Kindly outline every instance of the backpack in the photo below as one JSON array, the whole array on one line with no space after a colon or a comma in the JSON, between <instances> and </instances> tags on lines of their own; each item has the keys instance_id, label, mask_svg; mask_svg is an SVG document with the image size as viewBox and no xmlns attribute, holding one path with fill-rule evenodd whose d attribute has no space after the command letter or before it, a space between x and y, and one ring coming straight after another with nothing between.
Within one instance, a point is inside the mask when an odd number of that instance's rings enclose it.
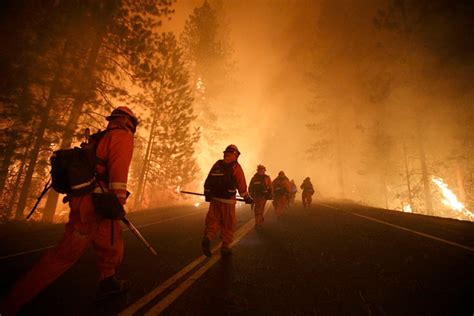
<instances>
[{"instance_id":1,"label":"backpack","mask_svg":"<svg viewBox=\"0 0 474 316\"><path fill-rule=\"evenodd\" d=\"M207 199L214 197L228 199L235 196L236 192L236 184L233 175L233 168L237 162L235 161L227 164L222 160L218 160L215 164L210 171L208 176L205 181L204 188L204 193Z\"/></svg>"},{"instance_id":2,"label":"backpack","mask_svg":"<svg viewBox=\"0 0 474 316\"><path fill-rule=\"evenodd\" d=\"M311 194L314 194L315 191L314 190L312 183L309 182L305 182L303 185L303 191Z\"/></svg>"},{"instance_id":3,"label":"backpack","mask_svg":"<svg viewBox=\"0 0 474 316\"><path fill-rule=\"evenodd\" d=\"M277 178L276 182L275 180L274 183L274 194L277 196L285 195L285 194L289 193L283 183L285 179L286 178Z\"/></svg>"},{"instance_id":4,"label":"backpack","mask_svg":"<svg viewBox=\"0 0 474 316\"><path fill-rule=\"evenodd\" d=\"M51 165L51 170L52 186L58 193L69 194L73 196L80 196L93 192L96 186L96 174L95 167L100 161L96 154L97 146L104 135L110 130L100 131L90 136L88 142L81 143L80 148L76 147L69 149L58 150L54 152L50 159Z\"/></svg>"},{"instance_id":5,"label":"backpack","mask_svg":"<svg viewBox=\"0 0 474 316\"><path fill-rule=\"evenodd\" d=\"M257 175L253 178L256 179L250 184L249 189L250 194L255 197L263 197L268 195L268 189L265 183L265 175Z\"/></svg>"}]
</instances>

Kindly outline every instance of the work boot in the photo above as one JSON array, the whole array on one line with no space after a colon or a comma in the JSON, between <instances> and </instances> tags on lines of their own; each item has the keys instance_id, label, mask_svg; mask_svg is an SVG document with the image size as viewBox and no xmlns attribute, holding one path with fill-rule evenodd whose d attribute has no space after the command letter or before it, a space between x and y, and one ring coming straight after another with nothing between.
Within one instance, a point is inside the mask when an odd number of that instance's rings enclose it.
<instances>
[{"instance_id":1,"label":"work boot","mask_svg":"<svg viewBox=\"0 0 474 316\"><path fill-rule=\"evenodd\" d=\"M221 255L222 257L226 257L231 255L232 254L232 250L230 248L226 247L221 247L221 251L220 249Z\"/></svg>"},{"instance_id":2,"label":"work boot","mask_svg":"<svg viewBox=\"0 0 474 316\"><path fill-rule=\"evenodd\" d=\"M211 242L210 241L207 237L204 237L202 241L202 251L205 256L209 257L213 256L212 255L210 247Z\"/></svg>"},{"instance_id":3,"label":"work boot","mask_svg":"<svg viewBox=\"0 0 474 316\"><path fill-rule=\"evenodd\" d=\"M127 280L118 280L115 276L111 276L100 281L99 286L98 292L96 300L103 300L115 295L125 292L129 290L131 286L131 282Z\"/></svg>"}]
</instances>

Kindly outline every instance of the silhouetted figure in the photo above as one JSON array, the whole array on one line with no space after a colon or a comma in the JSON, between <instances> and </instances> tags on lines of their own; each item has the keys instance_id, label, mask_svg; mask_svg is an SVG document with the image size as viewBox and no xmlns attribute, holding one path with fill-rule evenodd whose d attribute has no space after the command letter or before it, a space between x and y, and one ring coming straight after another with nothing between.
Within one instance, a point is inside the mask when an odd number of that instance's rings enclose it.
<instances>
[{"instance_id":1,"label":"silhouetted figure","mask_svg":"<svg viewBox=\"0 0 474 316\"><path fill-rule=\"evenodd\" d=\"M300 187L302 190L302 197L303 207L311 207L312 197L315 191L309 177L306 177Z\"/></svg>"},{"instance_id":2,"label":"silhouetted figure","mask_svg":"<svg viewBox=\"0 0 474 316\"><path fill-rule=\"evenodd\" d=\"M252 197L254 201L253 207L255 215L255 227L257 230L260 229L264 221L263 212L264 214L265 205L267 200L271 200L273 196L272 182L269 176L265 174L266 168L262 165L257 165L257 172L252 178L249 185L249 192Z\"/></svg>"},{"instance_id":3,"label":"silhouetted figure","mask_svg":"<svg viewBox=\"0 0 474 316\"><path fill-rule=\"evenodd\" d=\"M291 190L290 182L283 171L280 171L278 177L273 180L273 185L274 195L273 204L277 217L281 216L288 203Z\"/></svg>"}]
</instances>

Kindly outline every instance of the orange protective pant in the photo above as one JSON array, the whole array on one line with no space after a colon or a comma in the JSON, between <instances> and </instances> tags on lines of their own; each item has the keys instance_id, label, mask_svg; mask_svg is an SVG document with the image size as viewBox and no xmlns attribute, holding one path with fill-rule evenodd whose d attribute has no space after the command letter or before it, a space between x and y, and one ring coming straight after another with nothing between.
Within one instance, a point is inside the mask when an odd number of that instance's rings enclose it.
<instances>
[{"instance_id":1,"label":"orange protective pant","mask_svg":"<svg viewBox=\"0 0 474 316\"><path fill-rule=\"evenodd\" d=\"M275 210L275 214L278 216L284 215L283 214L284 210L288 204L288 199L287 195L278 195L274 197L273 201L273 205Z\"/></svg>"},{"instance_id":2,"label":"orange protective pant","mask_svg":"<svg viewBox=\"0 0 474 316\"><path fill-rule=\"evenodd\" d=\"M206 216L205 223L205 229L204 234L208 239L212 241L219 230L221 231L220 236L222 243L222 247L228 247L233 240L236 221L235 204L230 204L217 201L211 201L208 212Z\"/></svg>"},{"instance_id":3,"label":"orange protective pant","mask_svg":"<svg viewBox=\"0 0 474 316\"><path fill-rule=\"evenodd\" d=\"M62 238L56 247L45 253L42 257L14 286L5 299L5 304L10 311L17 311L71 267L82 255L89 245L93 244L97 257L97 264L100 274L100 279L115 275L115 269L121 262L123 255L123 244L122 229L119 221L114 221L100 218L95 214L90 194L79 198L72 198L70 202L71 212ZM111 246L111 228L113 222L114 228L114 242Z\"/></svg>"},{"instance_id":4,"label":"orange protective pant","mask_svg":"<svg viewBox=\"0 0 474 316\"><path fill-rule=\"evenodd\" d=\"M264 220L264 216L263 216L266 203L267 200L265 199L254 198L254 205L255 223L256 225L260 225L263 224Z\"/></svg>"},{"instance_id":5,"label":"orange protective pant","mask_svg":"<svg viewBox=\"0 0 474 316\"><path fill-rule=\"evenodd\" d=\"M310 193L303 191L302 196L303 207L309 207L311 206L312 198L313 193Z\"/></svg>"}]
</instances>

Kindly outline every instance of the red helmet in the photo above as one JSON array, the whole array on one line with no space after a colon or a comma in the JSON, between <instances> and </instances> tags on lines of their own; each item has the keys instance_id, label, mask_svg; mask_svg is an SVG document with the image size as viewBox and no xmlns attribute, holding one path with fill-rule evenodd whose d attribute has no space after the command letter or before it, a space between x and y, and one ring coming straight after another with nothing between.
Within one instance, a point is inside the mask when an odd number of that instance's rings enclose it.
<instances>
[{"instance_id":1,"label":"red helmet","mask_svg":"<svg viewBox=\"0 0 474 316\"><path fill-rule=\"evenodd\" d=\"M236 145L230 144L232 145L228 145L225 150L224 153L229 152L234 153L238 156L240 155L240 151L238 149Z\"/></svg>"},{"instance_id":2,"label":"red helmet","mask_svg":"<svg viewBox=\"0 0 474 316\"><path fill-rule=\"evenodd\" d=\"M110 116L106 117L106 120L109 121L116 117L120 117L123 116L127 117L131 120L134 125L135 129L139 123L138 119L134 114L128 107L124 106L120 106L116 108L111 112Z\"/></svg>"}]
</instances>

